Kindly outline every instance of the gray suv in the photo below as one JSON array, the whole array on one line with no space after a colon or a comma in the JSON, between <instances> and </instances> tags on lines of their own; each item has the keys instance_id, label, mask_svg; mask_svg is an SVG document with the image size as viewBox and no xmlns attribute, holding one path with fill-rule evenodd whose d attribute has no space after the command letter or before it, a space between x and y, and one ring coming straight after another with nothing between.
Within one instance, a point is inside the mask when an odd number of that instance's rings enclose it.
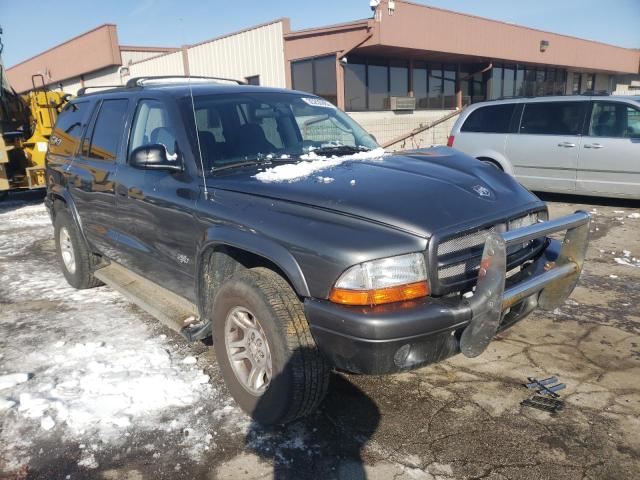
<instances>
[{"instance_id":1,"label":"gray suv","mask_svg":"<svg viewBox=\"0 0 640 480\"><path fill-rule=\"evenodd\" d=\"M360 373L381 374L413 369L458 353L477 357L499 331L514 324L537 308L554 309L570 294L579 278L587 245L590 216L583 212L548 221L546 205L507 175L447 148L386 154L362 128L330 102L307 93L242 85L225 85L205 80L192 85L184 79L132 79L126 87L77 97L59 115L47 155L47 204L52 218L59 265L69 284L80 289L106 284L119 291L190 341L211 337L222 374L234 399L260 423L283 423L311 412L323 399L332 367ZM566 231L564 244L547 236Z\"/></svg>"},{"instance_id":2,"label":"gray suv","mask_svg":"<svg viewBox=\"0 0 640 480\"><path fill-rule=\"evenodd\" d=\"M515 176L523 185L534 191L567 193L640 199L640 96L603 96L570 96L510 99L474 104L463 111L453 127L448 145Z\"/></svg>"}]
</instances>

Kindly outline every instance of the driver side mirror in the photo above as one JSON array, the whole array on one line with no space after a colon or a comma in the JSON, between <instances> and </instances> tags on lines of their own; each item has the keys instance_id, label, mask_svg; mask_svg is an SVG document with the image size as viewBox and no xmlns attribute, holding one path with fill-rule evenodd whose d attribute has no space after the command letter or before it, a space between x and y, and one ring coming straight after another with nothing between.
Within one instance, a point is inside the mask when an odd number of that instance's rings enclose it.
<instances>
[{"instance_id":1,"label":"driver side mirror","mask_svg":"<svg viewBox=\"0 0 640 480\"><path fill-rule=\"evenodd\" d=\"M132 151L129 158L129 165L135 168L172 171L174 172L183 170L181 163L178 158L178 154L170 155L164 145L160 144L149 144L137 148Z\"/></svg>"}]
</instances>

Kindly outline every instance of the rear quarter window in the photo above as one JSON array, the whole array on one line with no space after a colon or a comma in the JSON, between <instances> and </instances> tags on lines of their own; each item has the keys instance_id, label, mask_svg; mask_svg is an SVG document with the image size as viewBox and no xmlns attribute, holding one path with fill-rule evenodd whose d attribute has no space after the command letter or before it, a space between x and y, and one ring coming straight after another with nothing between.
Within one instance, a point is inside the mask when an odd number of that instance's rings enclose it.
<instances>
[{"instance_id":1,"label":"rear quarter window","mask_svg":"<svg viewBox=\"0 0 640 480\"><path fill-rule=\"evenodd\" d=\"M56 155L71 156L77 152L83 128L88 116L89 108L89 102L74 102L67 105L58 116L56 123L49 142L49 152Z\"/></svg>"},{"instance_id":2,"label":"rear quarter window","mask_svg":"<svg viewBox=\"0 0 640 480\"><path fill-rule=\"evenodd\" d=\"M511 104L497 105L481 107L472 112L465 121L460 130L464 132L493 133L508 133L511 120L516 104L511 102Z\"/></svg>"}]
</instances>

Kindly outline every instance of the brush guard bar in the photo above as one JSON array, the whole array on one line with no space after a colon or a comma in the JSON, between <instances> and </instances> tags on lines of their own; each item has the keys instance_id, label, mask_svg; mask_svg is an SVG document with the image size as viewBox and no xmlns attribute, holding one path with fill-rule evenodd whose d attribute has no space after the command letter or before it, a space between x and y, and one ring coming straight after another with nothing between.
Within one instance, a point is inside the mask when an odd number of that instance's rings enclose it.
<instances>
[{"instance_id":1,"label":"brush guard bar","mask_svg":"<svg viewBox=\"0 0 640 480\"><path fill-rule=\"evenodd\" d=\"M506 310L528 297L537 294L537 305L544 310L552 310L563 304L575 287L581 273L587 250L589 235L590 215L582 210L573 214L549 221L502 233L490 233L486 239L474 295L469 301L472 314L471 322L463 331L460 341L460 347L463 354L468 357L476 357L484 351L495 335ZM555 262L546 263L543 273L529 277L505 290L507 247L543 237L566 230L560 253Z\"/></svg>"}]
</instances>

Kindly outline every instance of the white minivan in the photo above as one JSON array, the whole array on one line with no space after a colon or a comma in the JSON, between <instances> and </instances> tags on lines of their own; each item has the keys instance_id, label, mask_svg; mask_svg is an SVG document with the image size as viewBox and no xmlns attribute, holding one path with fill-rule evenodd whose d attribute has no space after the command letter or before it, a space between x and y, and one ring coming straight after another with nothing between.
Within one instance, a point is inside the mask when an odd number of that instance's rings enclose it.
<instances>
[{"instance_id":1,"label":"white minivan","mask_svg":"<svg viewBox=\"0 0 640 480\"><path fill-rule=\"evenodd\" d=\"M451 132L448 145L517 177L518 181L531 190L640 199L640 96L600 96L570 96L521 98L477 103L466 108L460 115Z\"/></svg>"}]
</instances>

